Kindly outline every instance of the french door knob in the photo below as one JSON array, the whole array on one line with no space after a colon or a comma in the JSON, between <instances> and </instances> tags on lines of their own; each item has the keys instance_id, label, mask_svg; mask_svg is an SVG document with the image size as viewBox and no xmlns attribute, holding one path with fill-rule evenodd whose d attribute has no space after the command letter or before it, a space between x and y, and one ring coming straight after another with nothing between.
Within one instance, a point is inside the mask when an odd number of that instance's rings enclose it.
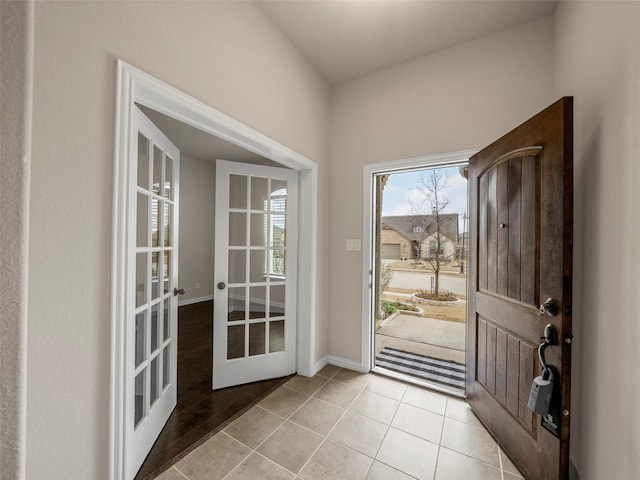
<instances>
[{"instance_id":1,"label":"french door knob","mask_svg":"<svg viewBox=\"0 0 640 480\"><path fill-rule=\"evenodd\" d=\"M220 290L224 290L226 288L226 284L224 282L220 282L217 284L217 288Z\"/></svg>"},{"instance_id":2,"label":"french door knob","mask_svg":"<svg viewBox=\"0 0 640 480\"><path fill-rule=\"evenodd\" d=\"M184 295L185 294L185 290L184 288L180 289L174 288L174 296L180 295Z\"/></svg>"}]
</instances>

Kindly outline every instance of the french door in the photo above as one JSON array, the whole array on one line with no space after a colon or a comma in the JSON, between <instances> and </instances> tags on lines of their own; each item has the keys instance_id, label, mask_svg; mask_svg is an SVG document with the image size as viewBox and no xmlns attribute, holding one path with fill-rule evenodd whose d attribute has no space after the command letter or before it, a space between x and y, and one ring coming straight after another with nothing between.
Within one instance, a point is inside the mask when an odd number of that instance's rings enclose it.
<instances>
[{"instance_id":1,"label":"french door","mask_svg":"<svg viewBox=\"0 0 640 480\"><path fill-rule=\"evenodd\" d=\"M214 328L212 385L214 389L288 375L296 371L296 313L298 172L293 170L237 163L218 160L216 168L216 211Z\"/></svg>"},{"instance_id":2,"label":"french door","mask_svg":"<svg viewBox=\"0 0 640 480\"><path fill-rule=\"evenodd\" d=\"M135 106L132 111L130 152L128 228L127 313L125 362L126 366L126 398L125 417L126 479L133 479L176 405L177 399L177 309L178 219L179 152L169 139Z\"/></svg>"}]
</instances>

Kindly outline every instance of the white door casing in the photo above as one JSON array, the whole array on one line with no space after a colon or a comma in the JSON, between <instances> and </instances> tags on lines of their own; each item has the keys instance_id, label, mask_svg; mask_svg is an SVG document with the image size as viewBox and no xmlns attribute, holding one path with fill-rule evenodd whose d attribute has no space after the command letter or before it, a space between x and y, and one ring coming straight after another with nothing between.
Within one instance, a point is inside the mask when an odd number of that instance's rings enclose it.
<instances>
[{"instance_id":1,"label":"white door casing","mask_svg":"<svg viewBox=\"0 0 640 480\"><path fill-rule=\"evenodd\" d=\"M126 373L125 394L126 409L125 424L125 447L128 453L124 478L133 478L139 469L177 403L177 300L173 292L177 286L178 254L179 149L136 107L133 111L131 126L129 174L129 226L127 240L129 255L127 280L126 284L127 328L125 356Z\"/></svg>"},{"instance_id":2,"label":"white door casing","mask_svg":"<svg viewBox=\"0 0 640 480\"><path fill-rule=\"evenodd\" d=\"M126 445L127 405L126 383L127 378L126 349L128 332L127 325L127 291L129 251L127 242L129 226L128 203L131 123L136 104L143 105L206 133L228 141L297 171L299 175L299 217L297 309L298 309L296 366L299 374L312 376L321 365L316 363L315 348L318 197L318 167L317 163L187 94L133 66L119 59L116 62L117 84L114 149L113 205L111 300L109 421L108 476L110 480L126 480L125 467L131 454Z\"/></svg>"},{"instance_id":3,"label":"white door casing","mask_svg":"<svg viewBox=\"0 0 640 480\"><path fill-rule=\"evenodd\" d=\"M218 160L216 164L216 205L215 278L213 369L212 387L216 389L271 378L281 377L296 372L296 323L298 172L294 170L245 164Z\"/></svg>"},{"instance_id":4,"label":"white door casing","mask_svg":"<svg viewBox=\"0 0 640 480\"><path fill-rule=\"evenodd\" d=\"M373 332L375 311L373 290L374 280L379 274L374 256L376 239L374 218L376 201L375 179L377 175L416 170L438 166L451 166L467 162L470 157L479 150L471 149L461 151L394 160L363 165L363 231L362 256L363 260L362 283L362 295L361 356L359 366L360 371L367 372L375 368L375 357L374 340L375 336ZM393 377L394 373L384 372Z\"/></svg>"}]
</instances>

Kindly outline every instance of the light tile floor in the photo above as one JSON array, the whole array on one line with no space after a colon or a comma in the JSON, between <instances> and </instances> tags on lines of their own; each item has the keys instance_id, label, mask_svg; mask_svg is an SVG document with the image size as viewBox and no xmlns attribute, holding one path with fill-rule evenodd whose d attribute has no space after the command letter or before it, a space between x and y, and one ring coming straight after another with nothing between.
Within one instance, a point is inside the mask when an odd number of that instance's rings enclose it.
<instances>
[{"instance_id":1,"label":"light tile floor","mask_svg":"<svg viewBox=\"0 0 640 480\"><path fill-rule=\"evenodd\" d=\"M385 480L423 479L436 480L518 480L522 476L475 416L465 401L373 374L361 374L329 365L312 378L296 376L162 474L155 480L209 480L224 479Z\"/></svg>"}]
</instances>

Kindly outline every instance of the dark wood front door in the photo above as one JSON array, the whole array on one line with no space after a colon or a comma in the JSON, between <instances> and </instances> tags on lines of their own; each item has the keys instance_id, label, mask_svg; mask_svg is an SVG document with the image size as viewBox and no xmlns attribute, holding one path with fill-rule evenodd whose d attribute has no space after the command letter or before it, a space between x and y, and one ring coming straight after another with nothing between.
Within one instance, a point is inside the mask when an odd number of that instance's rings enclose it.
<instances>
[{"instance_id":1,"label":"dark wood front door","mask_svg":"<svg viewBox=\"0 0 640 480\"><path fill-rule=\"evenodd\" d=\"M470 247L467 346L467 398L472 408L527 478L531 480L568 478L570 408L572 268L572 98L566 96L471 158L469 166L470 206ZM537 349L545 328L549 323L555 326L559 336L557 345L546 348L546 362L554 368L556 382L550 415L536 415L526 407L532 382L541 370ZM548 298L556 299L560 308L556 316L541 313L540 305Z\"/></svg>"}]
</instances>

